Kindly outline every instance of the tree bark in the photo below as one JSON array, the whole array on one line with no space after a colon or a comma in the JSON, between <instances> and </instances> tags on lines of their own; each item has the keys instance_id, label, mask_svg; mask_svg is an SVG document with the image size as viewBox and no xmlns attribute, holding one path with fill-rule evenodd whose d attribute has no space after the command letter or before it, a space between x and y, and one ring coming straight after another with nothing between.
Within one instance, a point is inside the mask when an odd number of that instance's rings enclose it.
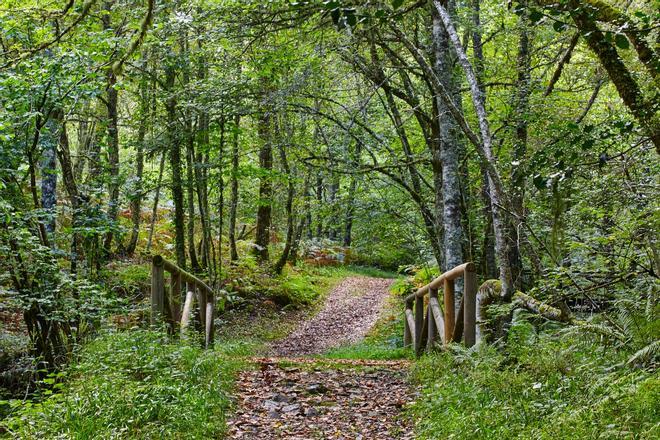
<instances>
[{"instance_id":1,"label":"tree bark","mask_svg":"<svg viewBox=\"0 0 660 440\"><path fill-rule=\"evenodd\" d=\"M240 119L240 115L236 114L234 117L234 121L232 147L232 161L231 184L231 201L230 206L229 229L230 253L231 261L237 261L239 257L236 244L236 226L239 191L238 173L239 167L239 141Z\"/></svg>"},{"instance_id":2,"label":"tree bark","mask_svg":"<svg viewBox=\"0 0 660 440\"><path fill-rule=\"evenodd\" d=\"M513 279L509 257L509 230L504 210L506 206L505 194L500 176L495 166L496 161L492 151L492 137L483 98L483 93L471 64L466 55L449 13L440 0L433 0L436 8L455 51L459 62L465 74L470 87L472 100L479 125L482 140L476 142L477 149L484 160L487 167L489 182L491 203L493 208L493 222L497 255L500 267L500 279L502 283L502 290L505 297L510 298L513 292ZM457 113L455 106L443 87L443 100L449 106L452 113ZM450 103L454 105L452 109Z\"/></svg>"},{"instance_id":3,"label":"tree bark","mask_svg":"<svg viewBox=\"0 0 660 440\"><path fill-rule=\"evenodd\" d=\"M461 182L459 177L460 159L462 147L460 136L456 123L446 103L441 98L436 98L437 102L438 115L439 137L437 145L442 166L442 197L436 209L442 212L443 247L445 252L443 271L447 271L463 263L463 234L461 218ZM447 91L458 106L460 102L460 92L459 83L454 70L455 60L455 53L450 44L448 35L437 12L432 11L432 30L434 46L434 71L439 81L443 83ZM453 6L449 0L446 4L449 11L453 10ZM458 288L456 293L460 296L462 289Z\"/></svg>"},{"instance_id":4,"label":"tree bark","mask_svg":"<svg viewBox=\"0 0 660 440\"><path fill-rule=\"evenodd\" d=\"M170 164L172 176L171 187L175 210L174 220L175 226L175 246L177 265L182 268L186 268L185 235L184 200L182 184L181 169L181 161L180 140L176 117L177 103L176 97L174 89L176 74L174 66L174 60L168 60L168 64L165 69L165 84L167 96L166 100L167 126Z\"/></svg>"},{"instance_id":5,"label":"tree bark","mask_svg":"<svg viewBox=\"0 0 660 440\"><path fill-rule=\"evenodd\" d=\"M76 274L80 239L79 234L76 229L80 227L80 210L83 200L77 186L74 167L71 158L69 142L66 125L66 121L59 114L61 126L60 131L60 136L57 153L62 173L62 179L71 204L72 216L72 239L70 251L70 269L72 274Z\"/></svg>"},{"instance_id":6,"label":"tree bark","mask_svg":"<svg viewBox=\"0 0 660 440\"><path fill-rule=\"evenodd\" d=\"M109 67L107 72L106 89L107 94L105 103L107 112L108 124L107 129L109 178L108 189L109 197L107 214L110 226L104 237L103 246L104 258L108 258L111 253L111 246L118 214L119 192L120 187L119 176L119 142L118 119L118 90L116 89L117 77L112 67ZM107 31L112 30L111 15L111 11L114 4L114 0L108 1L104 4L105 13L102 17L103 29Z\"/></svg>"},{"instance_id":7,"label":"tree bark","mask_svg":"<svg viewBox=\"0 0 660 440\"><path fill-rule=\"evenodd\" d=\"M259 196L256 223L254 253L260 262L267 262L269 259L269 252L268 248L270 240L271 217L272 205L272 189L271 174L273 165L272 142L272 126L271 116L265 108L259 116L258 127L258 132L261 144L259 152L259 162L262 174L259 180Z\"/></svg>"},{"instance_id":8,"label":"tree bark","mask_svg":"<svg viewBox=\"0 0 660 440\"><path fill-rule=\"evenodd\" d=\"M136 150L136 170L135 179L133 183L133 192L131 195L131 220L132 226L131 235L126 250L126 255L130 257L134 254L137 245L141 220L141 216L143 193L144 150L145 141L149 108L149 99L146 84L142 84L142 88L140 96L140 119L138 128Z\"/></svg>"},{"instance_id":9,"label":"tree bark","mask_svg":"<svg viewBox=\"0 0 660 440\"><path fill-rule=\"evenodd\" d=\"M295 217L293 211L293 205L295 193L294 179L293 178L284 146L283 146L281 142L278 145L278 151L283 170L287 177L287 197L285 205L287 220L287 232L285 245L281 255L273 267L273 272L280 275L288 259L292 247L295 234L294 225Z\"/></svg>"},{"instance_id":10,"label":"tree bark","mask_svg":"<svg viewBox=\"0 0 660 440\"><path fill-rule=\"evenodd\" d=\"M41 207L44 212L44 227L46 232L50 237L54 234L56 226L56 221L57 213L56 209L57 201L57 176L56 159L57 141L56 134L58 129L57 122L54 118L50 118L45 125L41 135L42 153L40 168L41 180ZM51 244L54 245L54 240L50 240Z\"/></svg>"}]
</instances>

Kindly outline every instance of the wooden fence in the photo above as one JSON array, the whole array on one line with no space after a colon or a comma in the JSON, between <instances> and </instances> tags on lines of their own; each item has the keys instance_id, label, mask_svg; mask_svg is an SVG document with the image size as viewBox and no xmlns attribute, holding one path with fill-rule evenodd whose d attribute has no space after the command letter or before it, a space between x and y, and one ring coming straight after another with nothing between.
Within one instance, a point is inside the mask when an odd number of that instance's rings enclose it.
<instances>
[{"instance_id":1,"label":"wooden fence","mask_svg":"<svg viewBox=\"0 0 660 440\"><path fill-rule=\"evenodd\" d=\"M438 337L444 346L452 341L457 342L463 339L466 346L473 346L476 341L476 301L477 285L475 267L473 263L467 262L444 273L406 298L404 341L405 346L413 345L417 356L421 355L424 349L430 350L435 344ZM456 315L456 310L454 290L455 280L463 277L463 295ZM443 292L443 307L441 307L438 298L438 292L441 287Z\"/></svg>"},{"instance_id":2,"label":"wooden fence","mask_svg":"<svg viewBox=\"0 0 660 440\"><path fill-rule=\"evenodd\" d=\"M173 331L179 326L181 334L185 334L186 330L190 323L193 310L194 301L199 308L199 316L205 333L205 347L210 347L213 343L214 325L215 296L212 289L200 279L166 260L161 255L155 255L152 260L151 303L152 307L151 320L152 325L165 320ZM168 272L170 276L170 288L166 289L164 272ZM182 293L185 286L185 298L182 311L181 306Z\"/></svg>"}]
</instances>

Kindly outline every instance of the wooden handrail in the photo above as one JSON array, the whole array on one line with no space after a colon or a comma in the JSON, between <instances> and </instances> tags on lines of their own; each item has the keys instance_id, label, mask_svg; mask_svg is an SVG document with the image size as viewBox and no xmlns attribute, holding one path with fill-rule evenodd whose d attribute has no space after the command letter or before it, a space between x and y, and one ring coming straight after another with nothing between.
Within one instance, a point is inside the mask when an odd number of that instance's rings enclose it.
<instances>
[{"instance_id":1,"label":"wooden handrail","mask_svg":"<svg viewBox=\"0 0 660 440\"><path fill-rule=\"evenodd\" d=\"M476 342L476 295L477 291L475 265L470 261L449 270L409 295L405 298L404 341L405 346L413 346L418 357L426 347L427 351L432 349L438 336L444 345L453 342L458 342L462 338L466 346L473 346ZM454 280L463 277L463 295L460 303L459 314L455 316L455 309ZM438 298L439 289L443 290L443 299L441 303ZM427 308L424 298L429 295Z\"/></svg>"},{"instance_id":2,"label":"wooden handrail","mask_svg":"<svg viewBox=\"0 0 660 440\"><path fill-rule=\"evenodd\" d=\"M184 335L189 324L193 308L193 303L196 297L199 312L199 316L205 338L205 346L209 348L213 344L214 326L215 294L213 290L203 281L194 275L187 272L173 263L166 260L161 255L154 255L152 261L151 305L152 304L151 322L152 326L164 319L169 324L171 332L175 333L174 328L177 324ZM164 271L170 273L171 279L169 292L165 288ZM185 300L183 309L181 313L182 287L185 287Z\"/></svg>"},{"instance_id":3,"label":"wooden handrail","mask_svg":"<svg viewBox=\"0 0 660 440\"><path fill-rule=\"evenodd\" d=\"M406 301L411 301L416 296L425 296L429 291L429 289L438 289L443 286L444 280L452 281L462 276L466 270L467 271L474 272L476 269L474 263L470 262L467 262L452 269L442 274L424 286L419 288L417 291L409 295L406 299Z\"/></svg>"}]
</instances>

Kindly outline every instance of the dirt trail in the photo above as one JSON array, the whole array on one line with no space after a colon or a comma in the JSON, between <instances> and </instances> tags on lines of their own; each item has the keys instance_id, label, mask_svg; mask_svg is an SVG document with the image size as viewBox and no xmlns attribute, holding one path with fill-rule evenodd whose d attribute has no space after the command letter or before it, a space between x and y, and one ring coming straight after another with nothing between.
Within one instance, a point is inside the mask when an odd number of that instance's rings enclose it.
<instances>
[{"instance_id":1,"label":"dirt trail","mask_svg":"<svg viewBox=\"0 0 660 440\"><path fill-rule=\"evenodd\" d=\"M271 346L271 355L278 356L296 356L322 353L333 347L355 343L362 339L376 322L388 295L388 290L393 280L388 279L364 277L349 277L340 282L329 294L321 311L311 319L302 323L296 330L287 337Z\"/></svg>"},{"instance_id":2,"label":"dirt trail","mask_svg":"<svg viewBox=\"0 0 660 440\"><path fill-rule=\"evenodd\" d=\"M289 439L293 440L312 439L413 439L409 423L400 416L402 408L413 399L407 381L408 361L324 360L296 357L322 353L333 347L357 342L364 337L377 320L386 300L391 280L365 277L351 277L342 281L329 295L320 313L304 322L288 337L272 345L271 354L276 357L253 359L256 369L242 372L237 383L237 410L229 424L228 439Z\"/></svg>"}]
</instances>

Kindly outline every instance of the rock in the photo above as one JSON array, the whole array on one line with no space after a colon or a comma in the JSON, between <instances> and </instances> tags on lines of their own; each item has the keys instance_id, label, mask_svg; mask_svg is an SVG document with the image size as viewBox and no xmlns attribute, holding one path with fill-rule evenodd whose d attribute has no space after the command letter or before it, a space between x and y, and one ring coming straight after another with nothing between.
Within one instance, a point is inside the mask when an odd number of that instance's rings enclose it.
<instances>
[{"instance_id":1,"label":"rock","mask_svg":"<svg viewBox=\"0 0 660 440\"><path fill-rule=\"evenodd\" d=\"M284 413L292 413L297 412L301 409L300 404L291 404L283 407L281 411Z\"/></svg>"},{"instance_id":2,"label":"rock","mask_svg":"<svg viewBox=\"0 0 660 440\"><path fill-rule=\"evenodd\" d=\"M307 417L311 417L320 415L320 413L317 409L313 407L308 407L310 408L305 409L304 414Z\"/></svg>"},{"instance_id":3,"label":"rock","mask_svg":"<svg viewBox=\"0 0 660 440\"><path fill-rule=\"evenodd\" d=\"M277 411L271 410L272 411L268 411L268 417L273 419L277 419L281 418L281 416Z\"/></svg>"},{"instance_id":4,"label":"rock","mask_svg":"<svg viewBox=\"0 0 660 440\"><path fill-rule=\"evenodd\" d=\"M290 397L284 394L280 393L275 393L272 397L272 401L286 403L291 403L293 399Z\"/></svg>"},{"instance_id":5,"label":"rock","mask_svg":"<svg viewBox=\"0 0 660 440\"><path fill-rule=\"evenodd\" d=\"M310 394L325 394L328 390L326 386L320 383L310 384L306 389L306 391Z\"/></svg>"},{"instance_id":6,"label":"rock","mask_svg":"<svg viewBox=\"0 0 660 440\"><path fill-rule=\"evenodd\" d=\"M281 404L276 401L272 400L266 400L265 402L264 400L263 406L266 410L270 411L274 411L279 409Z\"/></svg>"}]
</instances>

